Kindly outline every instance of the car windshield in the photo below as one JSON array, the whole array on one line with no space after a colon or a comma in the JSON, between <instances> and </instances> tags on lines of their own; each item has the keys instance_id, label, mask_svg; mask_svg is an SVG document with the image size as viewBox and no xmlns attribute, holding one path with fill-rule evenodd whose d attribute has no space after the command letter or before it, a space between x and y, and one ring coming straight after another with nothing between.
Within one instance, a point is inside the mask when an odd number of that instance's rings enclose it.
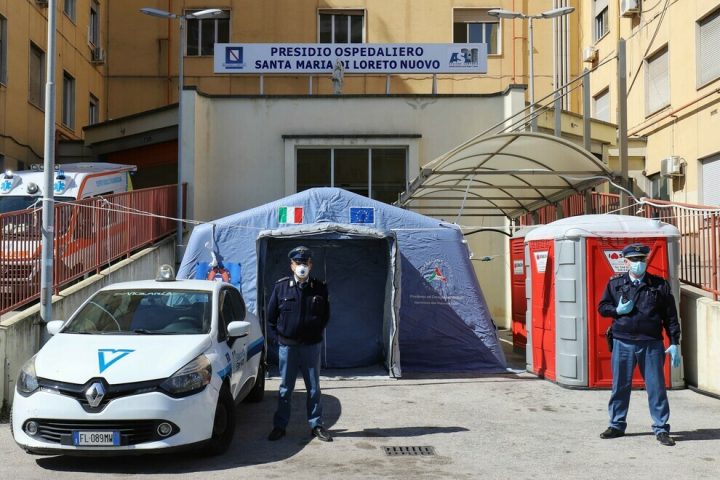
<instances>
[{"instance_id":1,"label":"car windshield","mask_svg":"<svg viewBox=\"0 0 720 480\"><path fill-rule=\"evenodd\" d=\"M100 291L75 314L63 329L61 333L86 334L136 334L140 335L205 334L210 331L212 301L210 292L183 290L132 289L134 290L112 290Z\"/></svg>"}]
</instances>

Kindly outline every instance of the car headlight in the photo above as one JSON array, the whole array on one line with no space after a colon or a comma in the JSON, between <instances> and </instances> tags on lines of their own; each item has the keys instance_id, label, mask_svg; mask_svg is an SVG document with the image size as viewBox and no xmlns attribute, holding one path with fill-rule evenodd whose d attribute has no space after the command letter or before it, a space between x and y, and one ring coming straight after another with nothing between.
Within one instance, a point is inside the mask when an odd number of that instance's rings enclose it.
<instances>
[{"instance_id":1,"label":"car headlight","mask_svg":"<svg viewBox=\"0 0 720 480\"><path fill-rule=\"evenodd\" d=\"M200 391L211 382L212 368L210 362L205 355L200 355L180 369L161 384L160 388L172 396L184 396L191 395Z\"/></svg>"},{"instance_id":2,"label":"car headlight","mask_svg":"<svg viewBox=\"0 0 720 480\"><path fill-rule=\"evenodd\" d=\"M22 367L17 382L17 388L19 392L24 395L30 395L40 387L36 376L35 365L35 356L34 356L26 362Z\"/></svg>"}]
</instances>

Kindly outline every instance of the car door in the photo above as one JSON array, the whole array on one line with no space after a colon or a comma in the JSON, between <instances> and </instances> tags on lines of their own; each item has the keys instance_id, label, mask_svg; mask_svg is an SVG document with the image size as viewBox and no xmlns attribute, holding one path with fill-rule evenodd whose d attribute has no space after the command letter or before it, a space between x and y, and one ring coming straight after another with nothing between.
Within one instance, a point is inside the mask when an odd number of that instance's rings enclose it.
<instances>
[{"instance_id":1,"label":"car door","mask_svg":"<svg viewBox=\"0 0 720 480\"><path fill-rule=\"evenodd\" d=\"M235 296L240 294L235 289L230 287L221 289L219 297L220 313L219 323L221 334L224 334L224 340L230 350L232 370L230 380L233 397L237 397L239 391L248 375L246 366L247 360L247 343L250 335L238 338L230 338L227 334L227 326L230 322L241 320L240 316L242 312L240 311L238 300Z\"/></svg>"}]
</instances>

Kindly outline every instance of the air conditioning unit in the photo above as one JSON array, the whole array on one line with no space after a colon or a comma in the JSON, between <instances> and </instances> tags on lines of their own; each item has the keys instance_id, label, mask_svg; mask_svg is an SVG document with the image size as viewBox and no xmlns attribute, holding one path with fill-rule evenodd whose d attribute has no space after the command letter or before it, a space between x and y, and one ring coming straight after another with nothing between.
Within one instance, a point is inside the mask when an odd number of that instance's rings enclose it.
<instances>
[{"instance_id":1,"label":"air conditioning unit","mask_svg":"<svg viewBox=\"0 0 720 480\"><path fill-rule=\"evenodd\" d=\"M105 62L105 51L103 48L99 47L94 47L91 51L91 62L94 64L104 64Z\"/></svg>"},{"instance_id":2,"label":"air conditioning unit","mask_svg":"<svg viewBox=\"0 0 720 480\"><path fill-rule=\"evenodd\" d=\"M666 177L678 177L684 175L683 168L686 162L682 157L673 155L668 157L661 160L660 171L661 176Z\"/></svg>"},{"instance_id":3,"label":"air conditioning unit","mask_svg":"<svg viewBox=\"0 0 720 480\"><path fill-rule=\"evenodd\" d=\"M629 17L640 13L640 0L621 0L620 5L620 12L623 17Z\"/></svg>"},{"instance_id":4,"label":"air conditioning unit","mask_svg":"<svg viewBox=\"0 0 720 480\"><path fill-rule=\"evenodd\" d=\"M47 8L48 6L48 0L35 0L36 5L42 8Z\"/></svg>"},{"instance_id":5,"label":"air conditioning unit","mask_svg":"<svg viewBox=\"0 0 720 480\"><path fill-rule=\"evenodd\" d=\"M589 47L584 48L582 52L583 62L587 63L591 63L597 60L598 54L598 50L594 47L591 46Z\"/></svg>"}]
</instances>

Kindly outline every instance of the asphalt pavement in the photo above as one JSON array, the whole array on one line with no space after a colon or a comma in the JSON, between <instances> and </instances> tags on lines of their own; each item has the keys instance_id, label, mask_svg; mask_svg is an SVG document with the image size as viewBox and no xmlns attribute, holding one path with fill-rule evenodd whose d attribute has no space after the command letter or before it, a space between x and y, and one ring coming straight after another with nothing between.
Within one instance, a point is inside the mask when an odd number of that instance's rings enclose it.
<instances>
[{"instance_id":1,"label":"asphalt pavement","mask_svg":"<svg viewBox=\"0 0 720 480\"><path fill-rule=\"evenodd\" d=\"M48 457L27 455L13 443L7 423L0 425L0 478L27 479L127 478L136 476L166 478L366 479L371 478L410 479L594 479L623 478L644 479L714 479L720 477L720 401L686 389L670 391L672 434L678 443L673 448L660 445L652 435L645 391L634 391L632 397L626 437L603 441L598 435L607 427L608 390L570 390L526 373L476 376L407 376L401 379L390 379L376 371L327 372L322 384L326 426L334 436L334 443L324 443L311 438L304 411L304 389L300 380L294 397L293 414L286 437L276 442L267 441L277 397L278 378L268 379L266 398L261 404L243 404L238 409L236 437L227 454L213 458L196 457L190 454L115 458ZM431 455L388 455L385 447L430 447ZM524 367L524 357L514 355L504 343L512 366Z\"/></svg>"}]
</instances>

